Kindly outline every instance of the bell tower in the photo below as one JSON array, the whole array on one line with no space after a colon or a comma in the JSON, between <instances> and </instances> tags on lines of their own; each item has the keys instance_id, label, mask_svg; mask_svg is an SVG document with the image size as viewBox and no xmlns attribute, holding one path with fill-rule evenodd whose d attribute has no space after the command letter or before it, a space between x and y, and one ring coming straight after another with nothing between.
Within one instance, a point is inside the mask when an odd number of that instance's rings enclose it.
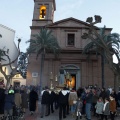
<instances>
[{"instance_id":1,"label":"bell tower","mask_svg":"<svg viewBox=\"0 0 120 120\"><path fill-rule=\"evenodd\" d=\"M44 26L48 24L53 23L54 16L54 12L56 9L56 5L55 0L34 0L34 10L33 14L32 27Z\"/></svg>"}]
</instances>

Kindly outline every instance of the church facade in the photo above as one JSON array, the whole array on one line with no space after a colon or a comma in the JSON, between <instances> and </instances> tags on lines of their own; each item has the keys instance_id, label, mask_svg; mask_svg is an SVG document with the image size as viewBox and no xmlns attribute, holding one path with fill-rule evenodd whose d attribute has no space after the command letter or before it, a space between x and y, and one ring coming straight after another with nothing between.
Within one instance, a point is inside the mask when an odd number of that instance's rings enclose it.
<instances>
[{"instance_id":1,"label":"church facade","mask_svg":"<svg viewBox=\"0 0 120 120\"><path fill-rule=\"evenodd\" d=\"M85 40L81 38L82 34L88 31L89 25L87 23L77 19L70 17L72 18L66 18L62 20L56 21L58 22L53 22L54 18L54 12L56 9L56 5L55 0L34 0L34 10L32 23L31 30L31 36L32 34L36 34L39 32L40 28L44 26L53 31L53 35L56 37L61 48L62 49L58 59L55 59L53 54L51 53L45 55L44 66L44 68L42 78L42 86L50 86L52 85L54 87L63 84L72 85L76 90L80 87L88 86L89 85L93 85L97 84L100 88L102 84L101 69L101 58L100 56L96 57L96 55L92 55L89 62L87 59L87 55L82 54L82 52L85 46L91 40ZM40 56L36 61L36 54L31 54L29 58L29 62L27 76L27 85L32 85L30 84L36 85L40 85L40 64L41 60ZM105 87L111 86L114 87L114 75L112 71L109 68L107 64L105 64L105 71L104 75L105 83ZM71 77L70 83L66 81L66 76L68 72ZM112 28L106 28L107 33L111 32ZM51 79L51 73L52 75L52 82Z\"/></svg>"}]
</instances>

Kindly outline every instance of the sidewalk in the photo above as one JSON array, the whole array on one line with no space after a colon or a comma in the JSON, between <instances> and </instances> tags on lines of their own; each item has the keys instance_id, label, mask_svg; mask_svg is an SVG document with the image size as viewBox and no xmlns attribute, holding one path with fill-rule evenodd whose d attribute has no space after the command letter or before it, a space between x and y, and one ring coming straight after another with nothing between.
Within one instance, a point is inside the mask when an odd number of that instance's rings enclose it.
<instances>
[{"instance_id":1,"label":"sidewalk","mask_svg":"<svg viewBox=\"0 0 120 120\"><path fill-rule=\"evenodd\" d=\"M25 120L59 120L58 111L58 110L48 116L46 116L42 118L41 119L39 114L35 114L32 116L30 116L30 115L25 118ZM70 115L69 115L64 119L62 120L76 120L75 116L74 118ZM98 118L96 117L92 117L92 120L98 120ZM118 117L116 117L115 120L120 120L120 116ZM81 120L87 120L83 117L82 119L78 119ZM110 119L109 118L109 120L110 120Z\"/></svg>"},{"instance_id":2,"label":"sidewalk","mask_svg":"<svg viewBox=\"0 0 120 120\"><path fill-rule=\"evenodd\" d=\"M50 114L49 116L45 116L42 118L40 118L40 101L39 104L38 112L33 115L30 115L30 111L29 113L28 109L25 115L25 120L59 120L59 110L55 110L55 112ZM68 116L64 119L62 120L76 120L76 117L72 117L71 115L66 115ZM98 120L98 118L97 117L93 117L92 115L92 120ZM116 117L115 120L120 120L120 115ZM82 119L78 119L81 120L87 120L83 117ZM109 118L108 120L110 120Z\"/></svg>"}]
</instances>

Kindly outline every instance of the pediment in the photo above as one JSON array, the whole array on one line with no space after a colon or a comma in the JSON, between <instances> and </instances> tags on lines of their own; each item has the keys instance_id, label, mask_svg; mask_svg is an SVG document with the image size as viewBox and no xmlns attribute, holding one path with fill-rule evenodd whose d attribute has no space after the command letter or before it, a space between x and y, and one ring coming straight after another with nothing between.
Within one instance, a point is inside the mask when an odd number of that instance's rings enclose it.
<instances>
[{"instance_id":1,"label":"pediment","mask_svg":"<svg viewBox=\"0 0 120 120\"><path fill-rule=\"evenodd\" d=\"M48 25L48 27L87 27L90 25L88 24L87 23L74 18L66 18L68 19L64 19L56 22Z\"/></svg>"}]
</instances>

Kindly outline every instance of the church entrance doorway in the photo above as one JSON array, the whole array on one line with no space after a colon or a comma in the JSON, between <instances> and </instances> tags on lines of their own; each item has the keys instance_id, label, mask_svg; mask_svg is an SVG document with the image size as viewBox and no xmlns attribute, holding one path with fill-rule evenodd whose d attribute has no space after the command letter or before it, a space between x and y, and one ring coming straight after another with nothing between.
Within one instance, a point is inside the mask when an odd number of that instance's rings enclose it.
<instances>
[{"instance_id":1,"label":"church entrance doorway","mask_svg":"<svg viewBox=\"0 0 120 120\"><path fill-rule=\"evenodd\" d=\"M68 64L68 65L61 66L61 69L59 69L64 71L65 72L61 72L60 75L60 83L62 84L66 84L66 86L70 88L71 87L75 89L76 91L80 86L80 79L81 81L80 76L80 70L78 66L72 64ZM67 78L67 74L71 75L70 76L69 79Z\"/></svg>"},{"instance_id":2,"label":"church entrance doorway","mask_svg":"<svg viewBox=\"0 0 120 120\"><path fill-rule=\"evenodd\" d=\"M66 81L66 85L69 89L70 88L76 89L76 74L71 74L70 77L71 75L71 80L67 80L65 77Z\"/></svg>"}]
</instances>

